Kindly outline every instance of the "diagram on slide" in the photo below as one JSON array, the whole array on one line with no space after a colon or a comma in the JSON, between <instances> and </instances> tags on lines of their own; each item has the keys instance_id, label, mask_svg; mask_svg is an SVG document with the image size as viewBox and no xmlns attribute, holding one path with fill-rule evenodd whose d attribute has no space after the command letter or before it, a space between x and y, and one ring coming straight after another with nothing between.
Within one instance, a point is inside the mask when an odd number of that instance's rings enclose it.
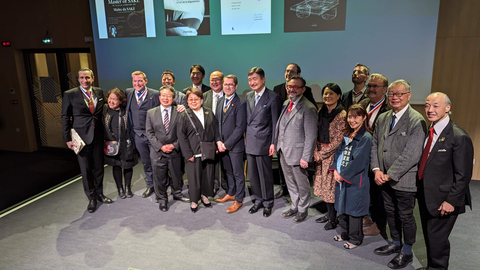
<instances>
[{"instance_id":1,"label":"diagram on slide","mask_svg":"<svg viewBox=\"0 0 480 270\"><path fill-rule=\"evenodd\" d=\"M290 7L290 11L295 11L298 18L307 18L312 14L320 16L325 20L330 20L334 19L337 15L337 7L339 3L339 0L305 0Z\"/></svg>"},{"instance_id":2,"label":"diagram on slide","mask_svg":"<svg viewBox=\"0 0 480 270\"><path fill-rule=\"evenodd\" d=\"M322 31L341 31L345 30L346 18L346 10L347 0L284 0L284 32L299 32Z\"/></svg>"}]
</instances>

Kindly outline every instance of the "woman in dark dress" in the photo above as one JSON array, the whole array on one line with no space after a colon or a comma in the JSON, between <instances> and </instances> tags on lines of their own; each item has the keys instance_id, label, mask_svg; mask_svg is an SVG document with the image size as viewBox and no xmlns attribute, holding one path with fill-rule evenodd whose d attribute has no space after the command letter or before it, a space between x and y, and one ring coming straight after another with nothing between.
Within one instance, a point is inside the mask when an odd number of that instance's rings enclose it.
<instances>
[{"instance_id":1,"label":"woman in dark dress","mask_svg":"<svg viewBox=\"0 0 480 270\"><path fill-rule=\"evenodd\" d=\"M112 166L113 176L117 186L119 197L123 199L127 197L132 197L133 195L131 188L131 181L133 173L133 168L138 162L138 157L136 153L134 144L130 138L130 126L128 122L126 111L126 103L127 99L125 93L117 87L109 91L106 95L108 105L105 106L103 112L103 120L105 131L105 141L119 141L119 153L114 156L105 155L105 160L108 165ZM122 173L125 180L125 186L122 182ZM120 135L119 133L119 126L120 124Z\"/></svg>"},{"instance_id":2,"label":"woman in dark dress","mask_svg":"<svg viewBox=\"0 0 480 270\"><path fill-rule=\"evenodd\" d=\"M341 234L334 237L334 241L349 241L344 244L344 248L349 249L355 248L361 244L364 238L362 222L364 216L368 214L370 198L369 194L370 186L370 182L368 176L370 160L370 153L372 142L372 136L368 126L367 113L364 107L359 104L354 104L347 110L347 124L345 125L343 141L337 149L335 153L334 161L330 168L333 173L336 182L335 187L335 208L338 214L339 224L341 228Z\"/></svg>"},{"instance_id":3,"label":"woman in dark dress","mask_svg":"<svg viewBox=\"0 0 480 270\"><path fill-rule=\"evenodd\" d=\"M214 142L217 129L217 121L212 111L207 108L202 108L203 100L203 94L201 90L196 88L191 88L186 93L187 100L189 108L180 115L177 132L178 140L182 154L186 162L186 169L189 186L189 193L191 204L191 210L194 214L198 209L198 202L201 200L205 207L212 207L208 197L214 197L214 169L215 165L214 160L202 160L202 156L200 144L200 139L204 142ZM199 132L196 134L195 128Z\"/></svg>"}]
</instances>

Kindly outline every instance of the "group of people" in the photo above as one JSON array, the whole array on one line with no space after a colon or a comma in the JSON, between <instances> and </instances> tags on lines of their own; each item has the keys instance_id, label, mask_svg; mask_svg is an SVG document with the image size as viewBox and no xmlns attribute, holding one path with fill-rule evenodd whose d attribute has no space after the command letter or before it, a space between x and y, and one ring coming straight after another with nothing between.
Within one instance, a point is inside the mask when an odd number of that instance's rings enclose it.
<instances>
[{"instance_id":1,"label":"group of people","mask_svg":"<svg viewBox=\"0 0 480 270\"><path fill-rule=\"evenodd\" d=\"M236 94L239 79L234 75L226 75L217 70L210 74L210 87L203 85L204 68L196 64L189 69L193 85L181 91L175 91L175 76L169 69L162 74L162 87L157 91L146 86L148 81L145 73L138 71L132 73L133 88L127 88L126 93L115 87L104 96L102 89L92 86L95 77L90 69L82 69L77 73L80 86L64 92L62 116L64 140L69 148L73 148L71 129L75 129L86 145L78 154L84 189L89 201L87 211L94 212L97 208L97 201L108 203L114 202L103 194L103 161L112 166L120 198L132 197L131 178L139 154L145 171L147 188L141 197L147 198L154 194L162 212L169 210L167 187L171 186L172 199L189 202L192 213L198 212L199 203L212 208L210 200L222 186L226 194L216 199L218 203L233 202L225 212L233 213L242 207L245 194L244 166L246 157L253 204L248 213L253 214L263 209L263 217L270 217L276 197L288 192L291 200L290 208L281 215L299 224L307 218L311 195L308 166L316 168L313 183L314 194L326 203L327 213L316 220L330 230L340 226L340 232L333 240L344 242L345 249L353 249L362 244L365 235L384 234L388 223L391 241L373 252L378 255L397 254L387 265L395 270L407 266L413 259L412 247L416 234L416 223L413 213L417 197L427 252L429 269L447 269L450 250L448 238L458 215L465 212L465 205L471 205L469 188L473 167L473 145L467 134L450 120L451 101L445 93L436 92L429 95L425 103L425 113L431 123L428 135L424 117L409 105L412 94L409 82L399 79L389 84L387 77L377 73L371 74L367 66L357 63L352 74L353 89L343 94L338 84L330 83L322 88L323 105L319 111L312 92L301 75L301 68L292 62L285 69L285 83L275 86L273 92L264 85L266 80L264 70L256 66L247 73L250 90L243 99ZM274 194L272 158L278 156L281 182L287 189ZM104 156L103 149L106 140L119 142L120 150L116 156ZM189 199L182 194L184 170L187 174ZM214 145L215 157L208 157Z\"/></svg>"}]
</instances>

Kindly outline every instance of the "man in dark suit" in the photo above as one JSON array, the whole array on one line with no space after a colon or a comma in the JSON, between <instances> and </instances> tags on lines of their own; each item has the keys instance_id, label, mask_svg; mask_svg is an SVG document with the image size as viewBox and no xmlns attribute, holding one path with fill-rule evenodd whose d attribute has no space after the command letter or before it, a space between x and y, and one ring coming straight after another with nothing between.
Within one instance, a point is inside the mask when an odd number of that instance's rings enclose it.
<instances>
[{"instance_id":1,"label":"man in dark suit","mask_svg":"<svg viewBox=\"0 0 480 270\"><path fill-rule=\"evenodd\" d=\"M295 63L291 63L286 66L285 72L285 78L287 83L293 76L301 76L301 68ZM279 172L280 180L279 178L281 189L275 194L275 198L279 198L288 193L287 186L286 188L283 172L281 168L280 161L279 163ZM282 83L274 87L273 91L279 95L282 101L289 99L286 89L286 83ZM305 90L303 96L309 100L315 107L318 111L318 109L316 102L313 96L311 88L305 85Z\"/></svg>"},{"instance_id":2,"label":"man in dark suit","mask_svg":"<svg viewBox=\"0 0 480 270\"><path fill-rule=\"evenodd\" d=\"M182 92L186 93L189 89L191 87L197 88L203 91L201 92L204 93L212 88L203 84L203 80L205 76L205 70L202 66L198 64L194 64L190 69L190 77L192 81L193 85L185 88L184 88Z\"/></svg>"},{"instance_id":3,"label":"man in dark suit","mask_svg":"<svg viewBox=\"0 0 480 270\"><path fill-rule=\"evenodd\" d=\"M216 70L210 74L210 83L211 89L203 93L203 107L206 108L211 109L216 116L217 105L222 97L224 96L223 85L223 81L224 75L220 70ZM228 190L227 180L225 176L225 172L221 169L220 163L221 157L217 154L215 161L215 168L214 189L216 194L220 186L226 191ZM223 107L220 109L223 110Z\"/></svg>"},{"instance_id":4,"label":"man in dark suit","mask_svg":"<svg viewBox=\"0 0 480 270\"><path fill-rule=\"evenodd\" d=\"M85 143L84 147L77 155L78 160L81 172L84 190L89 200L87 210L91 213L96 211L97 204L97 200L106 203L112 203L113 201L103 195L104 157L103 151L104 133L102 121L102 114L105 101L104 95L102 89L97 87L93 87L94 77L93 71L87 68L79 69L78 76L78 81L80 86L69 90L64 93L62 104L62 122L63 138L68 148L73 149L74 145L71 135L71 130L74 129Z\"/></svg>"},{"instance_id":5,"label":"man in dark suit","mask_svg":"<svg viewBox=\"0 0 480 270\"><path fill-rule=\"evenodd\" d=\"M449 115L451 107L451 101L445 93L436 92L429 95L425 103L425 110L428 120L432 123L419 166L417 188L418 186L418 200L423 231L427 251L428 265L427 269L449 269L450 244L448 238L452 230L458 215L465 212L465 205L471 205L471 197L469 189L469 185L472 175L474 154L472 141L466 132L451 121Z\"/></svg>"},{"instance_id":6,"label":"man in dark suit","mask_svg":"<svg viewBox=\"0 0 480 270\"><path fill-rule=\"evenodd\" d=\"M254 90L246 94L247 109L246 148L248 166L248 170L253 196L255 203L249 210L251 214L256 213L259 209L264 207L263 216L268 217L271 215L274 202L273 177L272 166L272 157L275 152L274 142L275 138L274 134L276 125L281 108L282 102L279 95L265 87L265 74L262 68L254 67L248 73L248 80L250 88Z\"/></svg>"},{"instance_id":7,"label":"man in dark suit","mask_svg":"<svg viewBox=\"0 0 480 270\"><path fill-rule=\"evenodd\" d=\"M371 75L366 88L368 97L359 102L360 104L365 107L368 113L368 123L370 128L374 131L376 121L381 114L391 109L386 94L388 87L388 79L381 74L375 73ZM387 237L385 232L386 224L386 215L383 202L383 198L381 194L381 187L374 183L374 175L371 170L369 174L370 182L370 208L371 220L368 216L363 220L364 226L370 226L364 230L364 235L373 236L382 233L382 237Z\"/></svg>"},{"instance_id":8,"label":"man in dark suit","mask_svg":"<svg viewBox=\"0 0 480 270\"><path fill-rule=\"evenodd\" d=\"M161 87L159 97L161 105L152 109L148 110L146 120L146 135L151 145L150 154L152 163L153 173L154 189L159 202L159 209L163 212L168 211L167 177L170 172L173 199L188 202L189 200L183 196L182 191L183 183L181 167L181 154L177 137L177 130L178 114L176 106L171 105L174 103L175 89L171 86L167 85Z\"/></svg>"},{"instance_id":9,"label":"man in dark suit","mask_svg":"<svg viewBox=\"0 0 480 270\"><path fill-rule=\"evenodd\" d=\"M366 66L360 63L357 63L353 71L352 76L352 81L354 85L353 89L347 92L342 94L341 100L346 110L353 104L359 103L363 99L367 98L366 85L367 80L369 79L370 69Z\"/></svg>"},{"instance_id":10,"label":"man in dark suit","mask_svg":"<svg viewBox=\"0 0 480 270\"><path fill-rule=\"evenodd\" d=\"M129 120L131 124L133 133L131 136L134 140L136 148L140 155L143 164L146 177L146 189L142 195L143 198L148 198L154 193L153 174L150 156L150 143L147 137L146 130L146 119L147 111L160 105L159 98L159 91L146 87L148 81L145 73L141 71L136 71L132 73L132 78L133 88L127 88L126 92L127 96L127 109Z\"/></svg>"},{"instance_id":11,"label":"man in dark suit","mask_svg":"<svg viewBox=\"0 0 480 270\"><path fill-rule=\"evenodd\" d=\"M218 101L216 112L216 116L218 123L217 146L227 180L228 183L225 196L214 201L221 203L229 201L234 201L232 205L225 211L229 213L235 212L242 206L245 190L244 159L245 146L244 135L246 128L246 103L235 93L238 86L238 78L234 75L229 75L224 78L223 88L225 92L225 96Z\"/></svg>"},{"instance_id":12,"label":"man in dark suit","mask_svg":"<svg viewBox=\"0 0 480 270\"><path fill-rule=\"evenodd\" d=\"M413 259L412 246L415 242L416 234L416 225L413 212L415 205L417 165L422 153L422 146L425 136L426 125L423 116L408 105L412 94L409 83L404 80L397 80L390 84L388 92L389 103L393 109L380 115L376 121L371 150L371 167L375 175L374 181L377 185L382 186L382 193L386 215L391 237L393 241L384 246L375 249L374 253L378 255L387 255L398 253L386 266L395 269L405 268ZM404 244L402 245L402 234Z\"/></svg>"},{"instance_id":13,"label":"man in dark suit","mask_svg":"<svg viewBox=\"0 0 480 270\"><path fill-rule=\"evenodd\" d=\"M313 158L313 153L317 140L317 131L318 116L316 107L302 95L305 90L305 80L299 76L293 76L288 80L286 88L290 99L284 102L282 111L279 118L276 126L275 141L276 152L280 159L286 182L292 203L290 208L282 214L282 218L289 218L294 217L293 222L298 223L303 222L308 215L308 208L310 204L310 186L307 169Z\"/></svg>"}]
</instances>

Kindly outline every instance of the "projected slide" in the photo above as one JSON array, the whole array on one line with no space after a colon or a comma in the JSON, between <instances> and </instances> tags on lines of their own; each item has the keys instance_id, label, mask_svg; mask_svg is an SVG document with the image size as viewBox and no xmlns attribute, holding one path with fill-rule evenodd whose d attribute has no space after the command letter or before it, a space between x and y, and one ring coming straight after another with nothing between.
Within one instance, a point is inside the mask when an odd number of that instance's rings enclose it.
<instances>
[{"instance_id":1,"label":"projected slide","mask_svg":"<svg viewBox=\"0 0 480 270\"><path fill-rule=\"evenodd\" d=\"M222 35L258 34L271 33L271 0L221 0L221 23Z\"/></svg>"},{"instance_id":2,"label":"projected slide","mask_svg":"<svg viewBox=\"0 0 480 270\"><path fill-rule=\"evenodd\" d=\"M97 13L97 19L100 39L128 37L155 37L155 24L153 12L153 0L96 0L95 2Z\"/></svg>"},{"instance_id":3,"label":"projected slide","mask_svg":"<svg viewBox=\"0 0 480 270\"><path fill-rule=\"evenodd\" d=\"M166 31L166 36L187 36L210 35L209 0L164 0L165 19Z\"/></svg>"},{"instance_id":4,"label":"projected slide","mask_svg":"<svg viewBox=\"0 0 480 270\"><path fill-rule=\"evenodd\" d=\"M334 31L345 30L346 10L346 0L285 0L284 27L284 32L299 32L322 31Z\"/></svg>"}]
</instances>

